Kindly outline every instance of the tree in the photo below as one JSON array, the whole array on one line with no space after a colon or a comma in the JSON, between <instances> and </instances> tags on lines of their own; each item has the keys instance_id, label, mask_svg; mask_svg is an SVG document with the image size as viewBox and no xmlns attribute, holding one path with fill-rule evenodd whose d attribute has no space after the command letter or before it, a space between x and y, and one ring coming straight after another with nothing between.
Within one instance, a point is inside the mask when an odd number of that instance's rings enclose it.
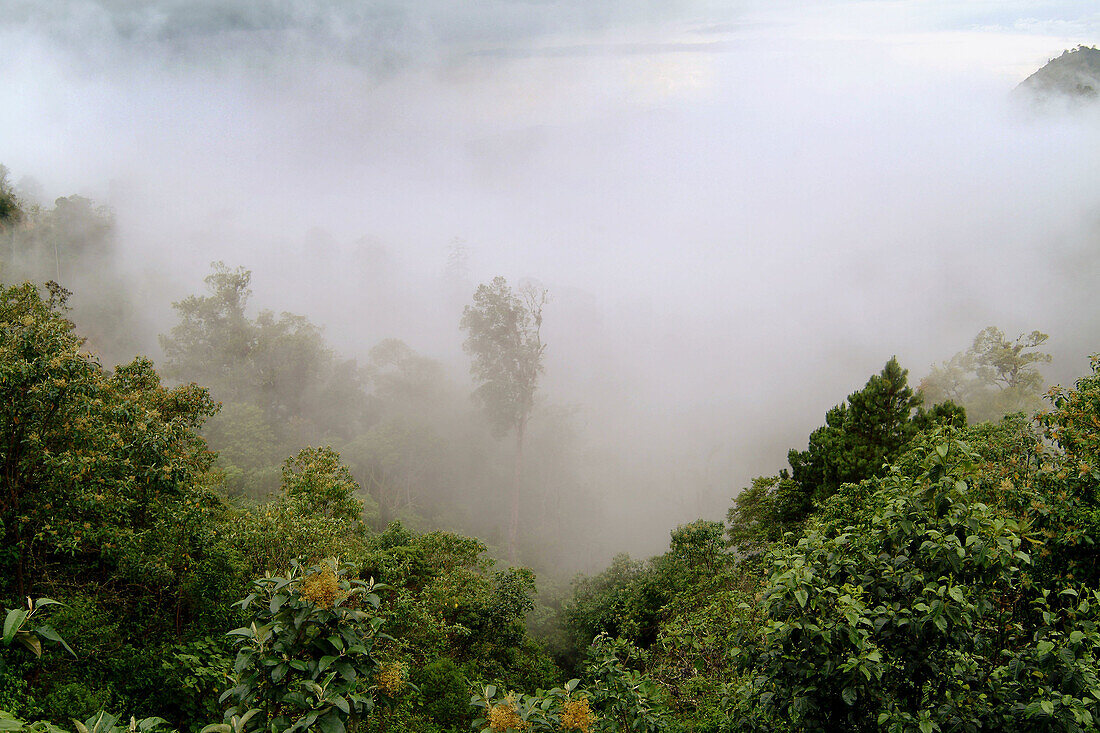
<instances>
[{"instance_id":1,"label":"tree","mask_svg":"<svg viewBox=\"0 0 1100 733\"><path fill-rule=\"evenodd\" d=\"M26 280L41 283L52 279L75 293L68 303L70 319L77 323L82 335L86 339L85 350L95 352L106 366L128 362L135 353L147 352L152 329L147 307L139 302L137 282L121 268L114 219L110 210L78 195L58 198L48 207L33 202L33 193L25 200L7 184L0 165L0 271L8 283Z\"/></svg>"},{"instance_id":2,"label":"tree","mask_svg":"<svg viewBox=\"0 0 1100 733\"><path fill-rule=\"evenodd\" d=\"M758 556L786 533L806 519L813 511L813 501L790 476L789 472L785 470L778 475L753 478L750 486L741 490L727 514L729 543L745 556Z\"/></svg>"},{"instance_id":3,"label":"tree","mask_svg":"<svg viewBox=\"0 0 1100 733\"><path fill-rule=\"evenodd\" d=\"M975 337L970 353L974 355L977 375L987 383L998 385L1003 389L1021 389L1038 390L1042 384L1041 376L1033 365L1042 362L1051 362L1051 355L1033 351L1048 339L1048 335L1035 330L1027 334L1021 334L1011 343L1000 329L990 325Z\"/></svg>"},{"instance_id":4,"label":"tree","mask_svg":"<svg viewBox=\"0 0 1100 733\"><path fill-rule=\"evenodd\" d=\"M896 359L892 357L880 374L871 377L863 389L849 395L847 402L834 407L826 414L826 425L812 432L807 451L790 451L789 456L793 478L809 493L820 499L831 495L843 483L855 482L881 473L884 463L899 453L915 433L915 427L911 425L912 414L921 401L907 384L908 371L901 368Z\"/></svg>"},{"instance_id":5,"label":"tree","mask_svg":"<svg viewBox=\"0 0 1100 733\"><path fill-rule=\"evenodd\" d=\"M18 222L22 217L22 208L18 199L8 180L8 169L0 164L0 232L4 231L10 224Z\"/></svg>"},{"instance_id":6,"label":"tree","mask_svg":"<svg viewBox=\"0 0 1100 733\"><path fill-rule=\"evenodd\" d=\"M335 442L348 440L362 429L368 400L363 388L362 375L354 361L339 362L325 341L322 329L300 315L261 310L254 320L247 315L251 273L245 268L232 269L217 261L206 280L207 294L191 296L173 304L181 320L160 340L166 356L165 374L180 382L198 381L208 386L213 396L230 406L223 418L212 423L207 435L220 454L219 465L227 473L227 486L258 497L270 493L279 470L271 455L285 455L317 437ZM262 439L249 446L241 430Z\"/></svg>"},{"instance_id":7,"label":"tree","mask_svg":"<svg viewBox=\"0 0 1100 733\"><path fill-rule=\"evenodd\" d=\"M5 551L0 557L0 591L27 595L46 566L67 556L66 564L76 576L86 569L101 574L109 556L119 565L140 566L147 531L162 513L179 513L180 500L209 465L210 454L194 430L216 410L205 390L193 385L166 390L148 360L140 357L108 374L81 347L82 343L64 314L67 292L52 282L45 298L32 283L0 289L0 523Z\"/></svg>"},{"instance_id":8,"label":"tree","mask_svg":"<svg viewBox=\"0 0 1100 733\"><path fill-rule=\"evenodd\" d=\"M360 488L348 469L340 460L339 454L330 447L319 448L307 447L299 452L297 456L287 459L282 470L283 485L282 489L286 497L297 500L306 511L346 522L358 526L362 525L363 503L354 497Z\"/></svg>"},{"instance_id":9,"label":"tree","mask_svg":"<svg viewBox=\"0 0 1100 733\"><path fill-rule=\"evenodd\" d=\"M1024 517L979 499L983 458L953 431L934 432L886 477L865 482L869 494L850 511L828 512L795 547L778 550L760 605L766 616L757 646L743 656L752 669L740 694L742 717L731 730L945 730L1090 731L1100 707L1095 692L1100 684L1099 592L1081 582L1039 574L1031 554L1047 552L1032 520L1062 492L1039 490Z\"/></svg>"},{"instance_id":10,"label":"tree","mask_svg":"<svg viewBox=\"0 0 1100 733\"><path fill-rule=\"evenodd\" d=\"M1049 337L1038 330L1019 335L1010 341L998 327L990 326L978 333L968 351L956 353L950 360L933 367L929 375L921 381L920 390L927 400L935 401L950 399L966 407L969 417L976 422L995 419L1014 412L1032 413L1040 409L1043 380L1037 365L1051 361L1051 355L1037 350Z\"/></svg>"},{"instance_id":11,"label":"tree","mask_svg":"<svg viewBox=\"0 0 1100 733\"><path fill-rule=\"evenodd\" d=\"M516 296L503 277L495 277L491 283L480 285L474 295L473 304L465 308L460 324L468 335L463 347L473 358L471 372L478 384L474 395L484 408L498 437L514 431L516 442L508 541L510 557L515 561L523 462L523 447L527 424L534 406L534 397L543 368L544 345L541 340L542 309L547 299L546 291L528 287Z\"/></svg>"},{"instance_id":12,"label":"tree","mask_svg":"<svg viewBox=\"0 0 1100 733\"><path fill-rule=\"evenodd\" d=\"M172 305L180 316L180 322L171 329L170 336L160 336L160 342L168 361L164 370L166 376L182 381L196 381L210 386L221 398L235 400L244 398L249 379L240 373L245 367L256 342L255 327L246 316L245 310L250 294L251 272L243 268L231 270L222 262L212 263L213 272L204 279L209 293L205 296L191 296Z\"/></svg>"},{"instance_id":13,"label":"tree","mask_svg":"<svg viewBox=\"0 0 1100 733\"><path fill-rule=\"evenodd\" d=\"M884 475L887 465L902 453L917 434L937 425L965 425L965 410L948 400L925 410L921 405L923 398L908 385L908 370L902 369L895 357L888 361L880 373L871 377L862 389L849 395L846 401L830 409L826 415L826 425L812 432L805 451L791 450L788 455L791 471L782 470L778 476L755 479L751 488L741 491L728 515L730 540L744 553L757 552L789 531L796 531L824 500L836 493L840 486Z\"/></svg>"}]
</instances>

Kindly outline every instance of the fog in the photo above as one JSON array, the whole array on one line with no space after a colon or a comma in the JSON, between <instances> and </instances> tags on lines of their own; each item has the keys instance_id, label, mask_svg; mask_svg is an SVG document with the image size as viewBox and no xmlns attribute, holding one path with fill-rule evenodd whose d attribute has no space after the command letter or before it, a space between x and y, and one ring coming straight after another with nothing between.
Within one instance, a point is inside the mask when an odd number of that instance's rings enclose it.
<instances>
[{"instance_id":1,"label":"fog","mask_svg":"<svg viewBox=\"0 0 1100 733\"><path fill-rule=\"evenodd\" d=\"M532 279L550 291L543 332L548 347L542 404L571 409L586 472L577 480L603 508L604 534L578 550L577 567L587 567L622 549L641 555L661 549L673 525L702 516L719 518L751 476L777 471L831 408L896 354L914 382L991 324L1013 334L1038 328L1050 333L1052 383L1081 375L1100 344L1100 105L1057 113L1031 111L1010 95L1015 85L1064 49L1100 41L1100 14L1091 2L695 2L342 2L0 1L0 161L45 199L81 192L114 210L125 267L146 283L147 309L163 332L172 324L171 301L200 290L211 260L252 268L256 305L308 315L343 355L361 357L379 340L393 336L445 364L455 380L468 380L458 317L477 284L502 274L513 284Z\"/></svg>"}]
</instances>

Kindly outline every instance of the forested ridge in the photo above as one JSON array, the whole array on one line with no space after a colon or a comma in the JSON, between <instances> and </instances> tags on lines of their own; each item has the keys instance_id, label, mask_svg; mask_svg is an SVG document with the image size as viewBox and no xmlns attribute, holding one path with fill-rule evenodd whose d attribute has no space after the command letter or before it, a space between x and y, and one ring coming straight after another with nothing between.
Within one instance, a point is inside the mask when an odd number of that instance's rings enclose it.
<instances>
[{"instance_id":1,"label":"forested ridge","mask_svg":"<svg viewBox=\"0 0 1100 733\"><path fill-rule=\"evenodd\" d=\"M340 357L306 316L249 308L251 272L215 262L202 291L174 303L175 324L159 336L159 364L132 351L152 330L124 274L112 267L111 215L80 196L29 207L0 175L0 599L4 612L0 665L0 730L106 731L477 731L1092 730L1100 710L1100 572L1095 549L1100 519L1100 356L1073 385L1043 390L1046 333L1007 334L992 326L914 385L896 357L830 410L783 467L737 491L726 518L705 517L672 530L668 551L643 561L621 554L601 573L569 579L554 571L556 548L598 528L580 491L553 495L539 481L555 471L569 423L551 409L532 421L545 368L542 320L554 305L538 287L513 288L501 277L476 288L459 323L475 381L474 400L446 378L441 365L393 338L373 346L366 365Z\"/></svg>"}]
</instances>

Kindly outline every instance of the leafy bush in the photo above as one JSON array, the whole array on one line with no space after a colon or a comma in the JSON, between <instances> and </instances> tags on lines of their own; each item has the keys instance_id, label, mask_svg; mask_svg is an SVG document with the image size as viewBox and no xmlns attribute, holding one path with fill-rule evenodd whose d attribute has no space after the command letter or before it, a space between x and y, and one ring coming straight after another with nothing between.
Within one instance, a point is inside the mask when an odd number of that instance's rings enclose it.
<instances>
[{"instance_id":1,"label":"leafy bush","mask_svg":"<svg viewBox=\"0 0 1100 733\"><path fill-rule=\"evenodd\" d=\"M16 716L27 718L41 717L42 712L37 700L31 692L28 677L33 670L29 660L11 661L0 659L0 710L5 710Z\"/></svg>"},{"instance_id":2,"label":"leafy bush","mask_svg":"<svg viewBox=\"0 0 1100 733\"><path fill-rule=\"evenodd\" d=\"M228 649L228 645L217 638L201 638L196 640L180 644L171 649L167 659L160 665L164 673L164 696L179 712L181 719L185 721L203 721L214 719L223 712L217 700L219 694L232 679L233 669L233 658Z\"/></svg>"},{"instance_id":3,"label":"leafy bush","mask_svg":"<svg viewBox=\"0 0 1100 733\"><path fill-rule=\"evenodd\" d=\"M324 733L343 733L348 722L363 718L374 710L376 695L385 701L397 696L405 684L392 665L383 665L374 654L375 643L386 636L379 631L383 620L377 613L381 601L375 591L384 587L354 578L355 566L335 560L305 568L294 562L287 575L263 578L254 583L255 591L239 603L244 610L255 609L255 618L249 625L230 632L241 645L234 665L236 685L221 696L233 703L225 715L228 724L209 726L204 731L228 733L249 725L272 731L304 730L314 726Z\"/></svg>"},{"instance_id":4,"label":"leafy bush","mask_svg":"<svg viewBox=\"0 0 1100 733\"><path fill-rule=\"evenodd\" d=\"M103 711L98 711L83 722L72 719L76 733L158 733L169 730L165 720L155 717L138 720L132 716L128 724L118 725L119 718ZM65 729L45 721L39 721L28 723L0 709L0 729L6 733L70 733Z\"/></svg>"},{"instance_id":5,"label":"leafy bush","mask_svg":"<svg viewBox=\"0 0 1100 733\"><path fill-rule=\"evenodd\" d=\"M420 707L429 719L438 724L441 728L456 729L467 727L469 719L469 697L468 686L460 669L450 658L445 657L434 660L415 673L414 679L419 689Z\"/></svg>"},{"instance_id":6,"label":"leafy bush","mask_svg":"<svg viewBox=\"0 0 1100 733\"><path fill-rule=\"evenodd\" d=\"M817 526L794 548L778 550L763 603L767 614L762 643L756 650L755 675L747 685L737 723L751 729L770 730L788 725L800 730L974 730L1040 727L1045 730L1088 731L1099 708L1100 593L1080 587L1039 588L1029 576L1031 559L1024 544L1040 545L1022 522L974 499L967 481L975 455L964 442L944 438L924 455L922 475L915 478L896 472L882 480L872 502L873 513L852 518L852 523Z\"/></svg>"},{"instance_id":7,"label":"leafy bush","mask_svg":"<svg viewBox=\"0 0 1100 733\"><path fill-rule=\"evenodd\" d=\"M592 713L587 695L577 690L580 679L572 679L564 687L538 691L530 695L505 690L493 684L480 686L470 700L470 705L479 710L479 716L473 722L473 727L485 733L492 731L497 733L527 731L534 733L547 733L565 730L575 730L581 733L591 733L598 718Z\"/></svg>"},{"instance_id":8,"label":"leafy bush","mask_svg":"<svg viewBox=\"0 0 1100 733\"><path fill-rule=\"evenodd\" d=\"M110 701L110 692L102 689L94 690L79 682L72 682L56 688L46 695L43 701L42 707L46 716L50 719L56 721L66 721L76 718L83 719L93 716L108 706Z\"/></svg>"},{"instance_id":9,"label":"leafy bush","mask_svg":"<svg viewBox=\"0 0 1100 733\"><path fill-rule=\"evenodd\" d=\"M574 731L581 733L618 733L622 731L653 733L671 730L673 725L662 691L652 679L627 665L632 661L642 661L642 653L625 640L614 640L600 634L590 648L588 671L593 683L589 689L579 687L580 679L571 680L563 686L545 690L539 689L533 694L525 694L493 684L479 685L469 703L479 711L472 727L482 732L528 731L535 733Z\"/></svg>"},{"instance_id":10,"label":"leafy bush","mask_svg":"<svg viewBox=\"0 0 1100 733\"><path fill-rule=\"evenodd\" d=\"M599 731L637 731L643 733L655 733L671 729L673 722L667 707L667 697L663 691L649 676L629 667L631 662L644 663L644 654L627 641L602 635L596 637L589 650L587 670L593 681L590 694L592 706L597 710L602 721Z\"/></svg>"}]
</instances>

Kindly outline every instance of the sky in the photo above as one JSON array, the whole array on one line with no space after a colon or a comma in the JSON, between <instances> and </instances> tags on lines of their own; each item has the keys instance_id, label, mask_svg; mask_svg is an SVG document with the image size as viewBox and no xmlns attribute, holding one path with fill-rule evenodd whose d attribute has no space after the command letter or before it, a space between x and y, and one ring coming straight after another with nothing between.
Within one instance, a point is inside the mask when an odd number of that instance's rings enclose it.
<instances>
[{"instance_id":1,"label":"sky","mask_svg":"<svg viewBox=\"0 0 1100 733\"><path fill-rule=\"evenodd\" d=\"M1082 374L1098 347L1100 259L1100 111L1033 114L1012 102L1011 89L1063 49L1100 43L1100 11L1094 2L926 0L805 1L625 0L360 1L0 0L0 162L46 199L79 192L113 208L129 265L158 284L150 308L168 318L171 300L198 290L212 260L251 267L257 304L309 315L344 354L361 356L379 339L394 335L465 374L457 317L476 284L498 275L548 288L546 400L575 407L589 443L639 465L668 459L659 472L674 478L685 459L712 480L679 519L719 511L752 475L774 472L834 405L896 354L915 380L961 349L985 326L1051 333L1052 382ZM466 254L466 268L446 275L448 256L458 244Z\"/></svg>"}]
</instances>

